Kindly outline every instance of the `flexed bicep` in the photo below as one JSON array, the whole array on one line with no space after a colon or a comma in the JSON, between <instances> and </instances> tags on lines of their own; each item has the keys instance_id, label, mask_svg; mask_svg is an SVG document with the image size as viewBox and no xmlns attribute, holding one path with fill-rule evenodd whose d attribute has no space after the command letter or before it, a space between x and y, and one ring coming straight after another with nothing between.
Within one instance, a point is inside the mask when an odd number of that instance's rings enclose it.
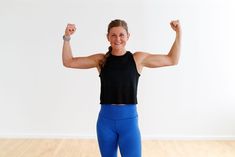
<instances>
[{"instance_id":1,"label":"flexed bicep","mask_svg":"<svg viewBox=\"0 0 235 157\"><path fill-rule=\"evenodd\" d=\"M137 64L137 68L142 69L143 67L154 68L166 66L168 66L172 65L172 62L169 56L167 55L156 54L152 54L144 52L136 52L135 55L135 59Z\"/></svg>"},{"instance_id":2,"label":"flexed bicep","mask_svg":"<svg viewBox=\"0 0 235 157\"><path fill-rule=\"evenodd\" d=\"M104 54L93 54L95 55L91 55L86 57L74 57L70 59L67 63L67 66L65 66L71 68L86 69L98 67L100 62L103 58Z\"/></svg>"},{"instance_id":3,"label":"flexed bicep","mask_svg":"<svg viewBox=\"0 0 235 157\"><path fill-rule=\"evenodd\" d=\"M145 67L154 68L166 66L169 66L173 64L169 56L168 55L152 54L146 54L144 60L143 58L142 65Z\"/></svg>"}]
</instances>

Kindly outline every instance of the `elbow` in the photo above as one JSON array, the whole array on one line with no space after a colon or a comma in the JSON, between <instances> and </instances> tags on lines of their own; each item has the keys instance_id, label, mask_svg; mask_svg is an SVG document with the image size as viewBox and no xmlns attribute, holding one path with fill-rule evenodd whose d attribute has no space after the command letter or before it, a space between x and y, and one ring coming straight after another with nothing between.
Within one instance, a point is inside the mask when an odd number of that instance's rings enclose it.
<instances>
[{"instance_id":1,"label":"elbow","mask_svg":"<svg viewBox=\"0 0 235 157\"><path fill-rule=\"evenodd\" d=\"M170 64L171 66L175 66L178 65L179 61L178 59L174 59L176 60L171 60Z\"/></svg>"},{"instance_id":2,"label":"elbow","mask_svg":"<svg viewBox=\"0 0 235 157\"><path fill-rule=\"evenodd\" d=\"M64 61L63 62L63 66L67 68L71 68L71 66L68 62Z\"/></svg>"},{"instance_id":3,"label":"elbow","mask_svg":"<svg viewBox=\"0 0 235 157\"><path fill-rule=\"evenodd\" d=\"M72 68L73 58L66 58L68 59L63 58L62 60L63 64L64 67L68 68Z\"/></svg>"},{"instance_id":4,"label":"elbow","mask_svg":"<svg viewBox=\"0 0 235 157\"><path fill-rule=\"evenodd\" d=\"M174 66L178 65L179 61L177 61L179 60L175 61L171 64Z\"/></svg>"},{"instance_id":5,"label":"elbow","mask_svg":"<svg viewBox=\"0 0 235 157\"><path fill-rule=\"evenodd\" d=\"M70 68L67 64L63 64L64 67L69 68Z\"/></svg>"},{"instance_id":6,"label":"elbow","mask_svg":"<svg viewBox=\"0 0 235 157\"><path fill-rule=\"evenodd\" d=\"M179 56L174 56L170 54L168 54L167 58L168 56L168 65L173 66L178 65L179 61Z\"/></svg>"}]
</instances>

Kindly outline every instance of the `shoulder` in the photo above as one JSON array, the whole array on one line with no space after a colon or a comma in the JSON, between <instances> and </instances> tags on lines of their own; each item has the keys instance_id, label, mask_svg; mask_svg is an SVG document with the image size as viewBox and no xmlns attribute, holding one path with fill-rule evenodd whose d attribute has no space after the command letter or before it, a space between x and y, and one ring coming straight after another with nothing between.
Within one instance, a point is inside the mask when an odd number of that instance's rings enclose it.
<instances>
[{"instance_id":1,"label":"shoulder","mask_svg":"<svg viewBox=\"0 0 235 157\"><path fill-rule=\"evenodd\" d=\"M89 56L89 57L94 60L97 61L103 60L104 56L105 58L105 53L97 53L95 54Z\"/></svg>"},{"instance_id":2,"label":"shoulder","mask_svg":"<svg viewBox=\"0 0 235 157\"><path fill-rule=\"evenodd\" d=\"M96 53L92 55L91 56L91 57L96 58L103 58L105 55L105 53Z\"/></svg>"},{"instance_id":3,"label":"shoulder","mask_svg":"<svg viewBox=\"0 0 235 157\"><path fill-rule=\"evenodd\" d=\"M150 55L150 54L145 52L139 51L137 51L133 53L133 56L136 62L138 62L138 63L143 61L146 57Z\"/></svg>"},{"instance_id":4,"label":"shoulder","mask_svg":"<svg viewBox=\"0 0 235 157\"><path fill-rule=\"evenodd\" d=\"M140 51L137 51L132 54L135 56L136 56L140 57L148 55L149 53L144 52Z\"/></svg>"},{"instance_id":5,"label":"shoulder","mask_svg":"<svg viewBox=\"0 0 235 157\"><path fill-rule=\"evenodd\" d=\"M141 74L143 67L144 67L143 64L144 59L150 54L145 52L139 51L137 51L133 53L133 57L135 61L137 69L139 74Z\"/></svg>"},{"instance_id":6,"label":"shoulder","mask_svg":"<svg viewBox=\"0 0 235 157\"><path fill-rule=\"evenodd\" d=\"M89 56L94 62L99 73L101 72L101 68L100 65L103 61L105 57L105 53L98 53L94 54L90 56Z\"/></svg>"}]
</instances>

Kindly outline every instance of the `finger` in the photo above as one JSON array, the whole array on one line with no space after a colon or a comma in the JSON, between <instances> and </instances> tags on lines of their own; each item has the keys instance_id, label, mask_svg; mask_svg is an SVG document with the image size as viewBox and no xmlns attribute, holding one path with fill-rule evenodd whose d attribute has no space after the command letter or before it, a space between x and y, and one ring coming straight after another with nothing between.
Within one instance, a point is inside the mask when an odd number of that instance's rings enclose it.
<instances>
[{"instance_id":1,"label":"finger","mask_svg":"<svg viewBox=\"0 0 235 157\"><path fill-rule=\"evenodd\" d=\"M69 29L69 32L74 32L76 30L74 29Z\"/></svg>"},{"instance_id":2,"label":"finger","mask_svg":"<svg viewBox=\"0 0 235 157\"><path fill-rule=\"evenodd\" d=\"M175 21L173 21L172 24L173 27L177 27L178 23Z\"/></svg>"},{"instance_id":3,"label":"finger","mask_svg":"<svg viewBox=\"0 0 235 157\"><path fill-rule=\"evenodd\" d=\"M179 20L176 20L174 21L175 25L179 25Z\"/></svg>"},{"instance_id":4,"label":"finger","mask_svg":"<svg viewBox=\"0 0 235 157\"><path fill-rule=\"evenodd\" d=\"M70 35L74 34L75 30L76 32L76 28L75 24L68 23L66 28L65 33L66 35Z\"/></svg>"},{"instance_id":5,"label":"finger","mask_svg":"<svg viewBox=\"0 0 235 157\"><path fill-rule=\"evenodd\" d=\"M175 27L175 25L173 21L170 23L171 27Z\"/></svg>"},{"instance_id":6,"label":"finger","mask_svg":"<svg viewBox=\"0 0 235 157\"><path fill-rule=\"evenodd\" d=\"M76 27L74 26L68 26L68 29L71 29L76 30Z\"/></svg>"},{"instance_id":7,"label":"finger","mask_svg":"<svg viewBox=\"0 0 235 157\"><path fill-rule=\"evenodd\" d=\"M75 24L69 24L68 23L67 28L76 28Z\"/></svg>"}]
</instances>

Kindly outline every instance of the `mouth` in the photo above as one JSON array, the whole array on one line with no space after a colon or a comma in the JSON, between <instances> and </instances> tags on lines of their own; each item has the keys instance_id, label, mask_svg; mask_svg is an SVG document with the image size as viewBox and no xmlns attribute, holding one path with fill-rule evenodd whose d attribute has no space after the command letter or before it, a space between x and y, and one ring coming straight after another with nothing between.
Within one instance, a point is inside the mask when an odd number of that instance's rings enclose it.
<instances>
[{"instance_id":1,"label":"mouth","mask_svg":"<svg viewBox=\"0 0 235 157\"><path fill-rule=\"evenodd\" d=\"M121 43L114 43L115 46L117 46L121 45Z\"/></svg>"}]
</instances>

